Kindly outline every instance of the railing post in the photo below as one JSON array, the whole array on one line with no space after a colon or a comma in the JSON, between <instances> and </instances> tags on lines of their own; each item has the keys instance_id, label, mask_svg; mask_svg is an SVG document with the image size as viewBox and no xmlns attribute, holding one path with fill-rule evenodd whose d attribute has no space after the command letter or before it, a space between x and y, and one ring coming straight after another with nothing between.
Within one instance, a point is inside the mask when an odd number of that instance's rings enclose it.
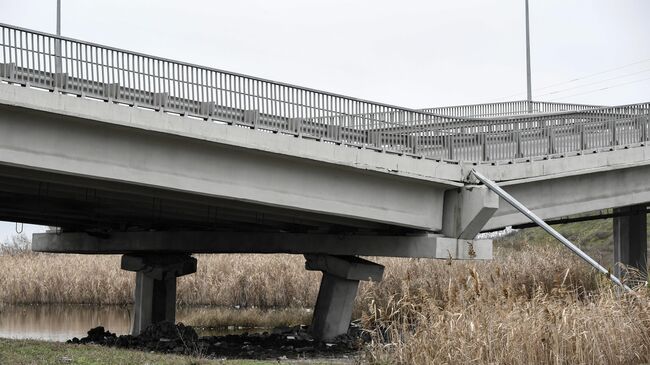
<instances>
[{"instance_id":1,"label":"railing post","mask_svg":"<svg viewBox=\"0 0 650 365\"><path fill-rule=\"evenodd\" d=\"M16 76L16 64L14 63L3 63L1 64L0 65L0 77L4 78L5 79L14 80Z\"/></svg>"},{"instance_id":2,"label":"railing post","mask_svg":"<svg viewBox=\"0 0 650 365\"><path fill-rule=\"evenodd\" d=\"M614 148L617 144L616 122L616 121L617 120L613 120L610 122L610 126L612 133L611 147Z\"/></svg>"},{"instance_id":3,"label":"railing post","mask_svg":"<svg viewBox=\"0 0 650 365\"><path fill-rule=\"evenodd\" d=\"M453 160L454 158L454 142L453 135L448 135L447 138L448 152L448 156L449 160Z\"/></svg>"},{"instance_id":4,"label":"railing post","mask_svg":"<svg viewBox=\"0 0 650 365\"><path fill-rule=\"evenodd\" d=\"M487 139L487 135L485 134L479 134L475 137L477 137L477 141L479 145L480 149L480 155L479 159L482 161L487 161L487 142L486 144Z\"/></svg>"},{"instance_id":5,"label":"railing post","mask_svg":"<svg viewBox=\"0 0 650 365\"><path fill-rule=\"evenodd\" d=\"M521 134L520 130L513 131L515 139L516 143L516 158L520 158L523 157L521 139Z\"/></svg>"},{"instance_id":6,"label":"railing post","mask_svg":"<svg viewBox=\"0 0 650 365\"><path fill-rule=\"evenodd\" d=\"M244 110L244 123L250 125L253 129L257 129L258 127L260 116L259 110Z\"/></svg>"},{"instance_id":7,"label":"railing post","mask_svg":"<svg viewBox=\"0 0 650 365\"><path fill-rule=\"evenodd\" d=\"M547 127L548 145L548 154L551 155L555 153L555 146L554 133L554 129L550 126Z\"/></svg>"},{"instance_id":8,"label":"railing post","mask_svg":"<svg viewBox=\"0 0 650 365\"><path fill-rule=\"evenodd\" d=\"M214 113L216 108L216 104L213 102L200 102L199 107L200 108L199 113L200 115L209 117L213 116ZM161 105L162 108L164 108L167 102L168 96L168 93L164 93L167 97L165 97L165 104Z\"/></svg>"},{"instance_id":9,"label":"railing post","mask_svg":"<svg viewBox=\"0 0 650 365\"><path fill-rule=\"evenodd\" d=\"M288 121L288 130L293 134L298 136L301 135L302 123L302 118L289 118Z\"/></svg>"},{"instance_id":10,"label":"railing post","mask_svg":"<svg viewBox=\"0 0 650 365\"><path fill-rule=\"evenodd\" d=\"M580 150L583 150L587 148L586 144L585 131L585 126L584 124L580 124L579 126L580 142Z\"/></svg>"},{"instance_id":11,"label":"railing post","mask_svg":"<svg viewBox=\"0 0 650 365\"><path fill-rule=\"evenodd\" d=\"M419 136L415 135L410 138L412 146L411 146L413 155L417 155L418 153Z\"/></svg>"}]
</instances>

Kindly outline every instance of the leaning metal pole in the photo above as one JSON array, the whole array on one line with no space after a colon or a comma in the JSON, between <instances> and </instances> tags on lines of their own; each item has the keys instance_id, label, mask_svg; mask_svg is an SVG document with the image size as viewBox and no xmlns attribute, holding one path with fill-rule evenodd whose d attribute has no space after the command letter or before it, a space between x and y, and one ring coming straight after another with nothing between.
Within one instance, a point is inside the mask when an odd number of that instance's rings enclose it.
<instances>
[{"instance_id":1,"label":"leaning metal pole","mask_svg":"<svg viewBox=\"0 0 650 365\"><path fill-rule=\"evenodd\" d=\"M606 269L580 249L541 219L513 197L501 188L494 182L475 170L472 170L472 174L480 181L515 208L530 219L580 257L599 271L607 276L612 281L624 289L628 292L632 290L626 285L622 283L620 279L612 274Z\"/></svg>"}]
</instances>

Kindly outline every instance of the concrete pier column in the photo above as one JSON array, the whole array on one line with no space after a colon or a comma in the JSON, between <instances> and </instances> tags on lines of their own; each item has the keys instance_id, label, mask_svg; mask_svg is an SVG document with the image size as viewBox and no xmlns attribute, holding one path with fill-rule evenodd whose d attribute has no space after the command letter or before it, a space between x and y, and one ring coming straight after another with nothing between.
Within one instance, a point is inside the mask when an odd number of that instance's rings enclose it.
<instances>
[{"instance_id":1,"label":"concrete pier column","mask_svg":"<svg viewBox=\"0 0 650 365\"><path fill-rule=\"evenodd\" d=\"M620 216L615 216L613 220L614 253L615 269L615 274L620 277L625 275L626 271L620 264L622 264L630 268L638 269L644 275L647 281L647 236L646 205L636 205L634 206L623 207L614 209L614 214Z\"/></svg>"},{"instance_id":2,"label":"concrete pier column","mask_svg":"<svg viewBox=\"0 0 650 365\"><path fill-rule=\"evenodd\" d=\"M306 261L305 266L307 270L315 270L322 271L323 275L310 329L314 338L321 340L328 340L340 335L347 333L350 324L354 302L360 280L369 280L378 281L382 279L384 266L353 256L305 255Z\"/></svg>"},{"instance_id":3,"label":"concrete pier column","mask_svg":"<svg viewBox=\"0 0 650 365\"><path fill-rule=\"evenodd\" d=\"M136 272L136 283L134 301L134 313L131 331L132 335L139 335L149 324L165 321L175 322L176 282L177 277L196 272L196 259L188 255L178 254L171 254L167 255L122 255L121 269Z\"/></svg>"}]
</instances>

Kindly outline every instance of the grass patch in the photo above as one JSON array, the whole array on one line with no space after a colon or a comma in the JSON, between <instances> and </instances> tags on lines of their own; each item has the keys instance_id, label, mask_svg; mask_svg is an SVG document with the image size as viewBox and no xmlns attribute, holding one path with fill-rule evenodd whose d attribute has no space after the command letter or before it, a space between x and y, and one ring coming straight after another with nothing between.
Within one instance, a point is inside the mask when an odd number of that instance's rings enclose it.
<instances>
[{"instance_id":1,"label":"grass patch","mask_svg":"<svg viewBox=\"0 0 650 365\"><path fill-rule=\"evenodd\" d=\"M63 364L82 365L119 365L134 364L179 365L250 365L277 364L277 361L232 360L228 361L204 359L195 357L147 353L141 351L127 350L103 347L94 345L77 345L27 340L14 340L0 339L0 364L23 365L46 364L59 365Z\"/></svg>"}]
</instances>

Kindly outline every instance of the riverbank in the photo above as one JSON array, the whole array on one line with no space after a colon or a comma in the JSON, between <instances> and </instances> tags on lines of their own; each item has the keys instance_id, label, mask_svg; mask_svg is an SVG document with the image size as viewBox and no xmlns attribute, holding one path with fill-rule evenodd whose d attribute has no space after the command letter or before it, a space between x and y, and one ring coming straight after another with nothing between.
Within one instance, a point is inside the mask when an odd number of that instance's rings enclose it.
<instances>
[{"instance_id":1,"label":"riverbank","mask_svg":"<svg viewBox=\"0 0 650 365\"><path fill-rule=\"evenodd\" d=\"M166 354L157 354L139 351L112 348L95 345L86 345L82 346L62 343L27 340L10 340L0 338L0 364L23 365L46 364L97 365L151 364L165 365L275 365L279 363L316 365L321 364L351 364L349 360L314 359L302 361L275 360L271 361L210 359L193 356L182 356Z\"/></svg>"},{"instance_id":2,"label":"riverbank","mask_svg":"<svg viewBox=\"0 0 650 365\"><path fill-rule=\"evenodd\" d=\"M650 363L650 307L645 287L638 290L638 299L620 298L610 283L565 249L554 243L535 244L515 237L508 238L507 245L496 249L494 261L486 262L383 258L376 260L387 267L381 283L362 283L355 306L354 317L359 319L373 340L362 350L363 362L387 364L546 363ZM321 274L304 270L304 258L294 255L199 255L199 273L179 279L179 305L201 305L209 307L202 313L197 312L193 324L229 325L250 310L249 322L258 321L267 308L292 308L302 315L294 324L307 324L310 316L304 309L313 307ZM133 275L119 270L119 258L114 256L45 255L27 253L0 257L0 286L5 289L0 295L1 301L73 302L128 304L131 300ZM219 314L211 311L213 307L237 308L242 312Z\"/></svg>"}]
</instances>

